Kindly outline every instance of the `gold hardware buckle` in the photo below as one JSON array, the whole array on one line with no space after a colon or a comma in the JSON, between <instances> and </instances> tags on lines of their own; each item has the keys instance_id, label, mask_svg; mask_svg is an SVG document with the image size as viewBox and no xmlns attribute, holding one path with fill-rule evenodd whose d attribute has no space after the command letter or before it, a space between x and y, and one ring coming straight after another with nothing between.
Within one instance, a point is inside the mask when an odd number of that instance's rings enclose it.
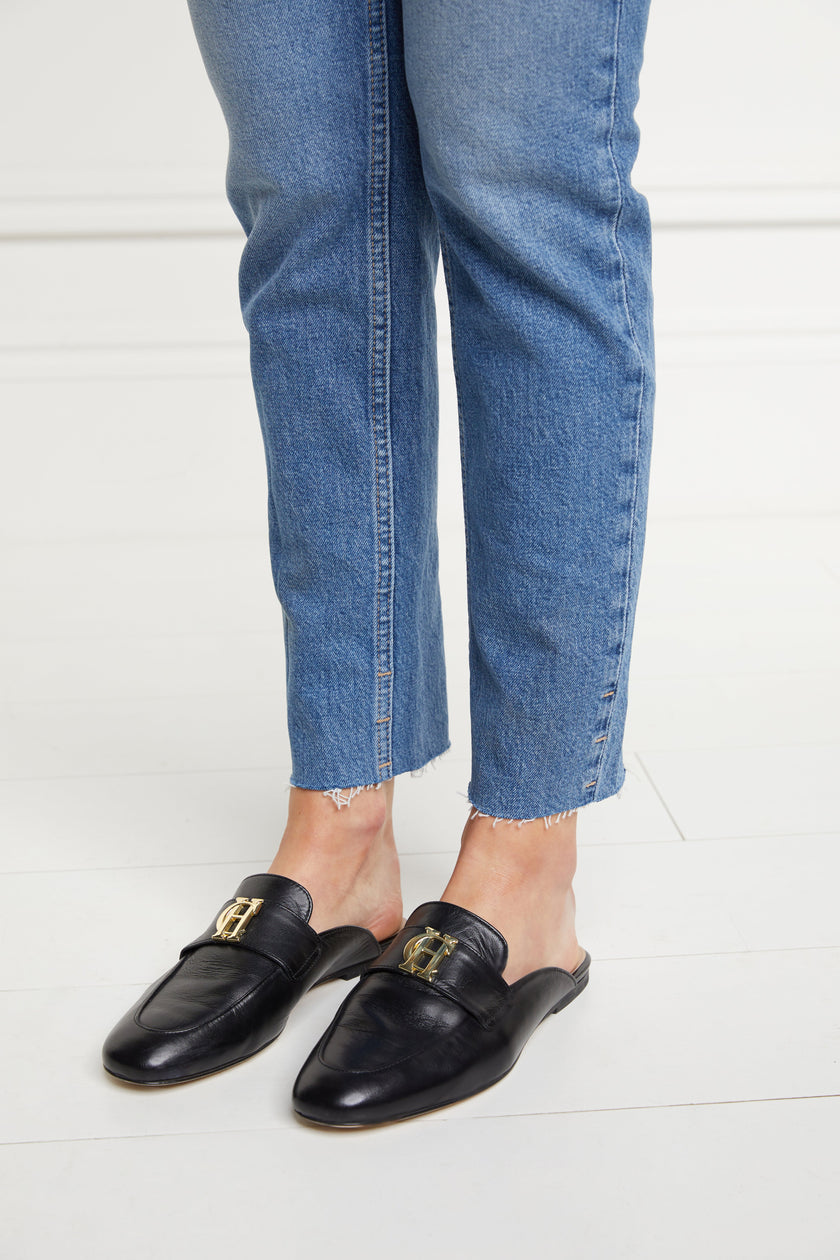
<instances>
[{"instance_id":1,"label":"gold hardware buckle","mask_svg":"<svg viewBox=\"0 0 840 1260\"><path fill-rule=\"evenodd\" d=\"M441 962L452 954L458 943L457 938L439 932L427 926L424 933L410 939L404 949L404 960L398 967L410 974L415 975L430 982L434 982ZM423 959L428 959L423 966Z\"/></svg>"},{"instance_id":2,"label":"gold hardware buckle","mask_svg":"<svg viewBox=\"0 0 840 1260\"><path fill-rule=\"evenodd\" d=\"M250 921L259 911L264 903L264 899L256 898L237 897L235 902L225 908L221 913L216 922L216 932L211 939L215 940L240 941L245 928Z\"/></svg>"}]
</instances>

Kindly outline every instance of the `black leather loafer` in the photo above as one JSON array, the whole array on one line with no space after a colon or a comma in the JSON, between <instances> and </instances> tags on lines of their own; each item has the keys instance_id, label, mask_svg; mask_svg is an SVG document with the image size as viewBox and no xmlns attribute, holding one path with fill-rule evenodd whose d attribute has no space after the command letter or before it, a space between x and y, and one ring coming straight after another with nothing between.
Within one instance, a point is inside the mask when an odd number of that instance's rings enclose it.
<instances>
[{"instance_id":1,"label":"black leather loafer","mask_svg":"<svg viewBox=\"0 0 840 1260\"><path fill-rule=\"evenodd\" d=\"M407 1118L465 1099L496 1083L512 1069L530 1036L543 1019L567 1006L587 985L591 960L588 952L574 972L551 967L533 971L509 986L502 976L509 948L499 931L472 912L447 902L429 902L419 907L343 1002L333 1021L299 1073L293 1092L294 1111L308 1120L336 1127L367 1125Z\"/></svg>"},{"instance_id":2,"label":"black leather loafer","mask_svg":"<svg viewBox=\"0 0 840 1260\"><path fill-rule=\"evenodd\" d=\"M309 989L334 978L355 978L383 949L369 930L354 926L340 927L318 934L309 925L313 901L305 888L290 879L269 873L247 877L204 933L184 947L175 966L149 988L111 1031L103 1047L103 1066L113 1076L140 1085L165 1085L190 1081L242 1061L266 1046L281 1033L294 1006Z\"/></svg>"}]
</instances>

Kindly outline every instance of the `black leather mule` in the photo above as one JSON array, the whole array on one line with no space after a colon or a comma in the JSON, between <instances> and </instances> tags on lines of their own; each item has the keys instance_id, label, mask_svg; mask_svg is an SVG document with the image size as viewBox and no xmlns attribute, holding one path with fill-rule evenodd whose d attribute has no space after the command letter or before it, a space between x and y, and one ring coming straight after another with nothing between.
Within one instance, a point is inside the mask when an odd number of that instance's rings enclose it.
<instances>
[{"instance_id":1,"label":"black leather mule","mask_svg":"<svg viewBox=\"0 0 840 1260\"><path fill-rule=\"evenodd\" d=\"M300 1117L331 1126L367 1125L407 1118L465 1099L494 1084L511 1070L532 1033L543 1019L567 1006L587 985L591 960L588 951L574 972L552 967L533 971L509 986L503 977L509 947L500 933L484 919L449 902L429 902L419 907L345 999L327 1031L306 1060L293 1089L293 1105Z\"/></svg>"},{"instance_id":2,"label":"black leather mule","mask_svg":"<svg viewBox=\"0 0 840 1260\"><path fill-rule=\"evenodd\" d=\"M309 925L313 901L305 888L291 879L269 873L248 876L202 935L184 947L175 966L149 988L111 1031L103 1047L103 1067L115 1077L140 1085L165 1085L190 1081L242 1061L266 1046L281 1033L294 1006L310 988L336 978L353 978L380 955L382 946L368 930L357 926L338 927L318 934Z\"/></svg>"}]
</instances>

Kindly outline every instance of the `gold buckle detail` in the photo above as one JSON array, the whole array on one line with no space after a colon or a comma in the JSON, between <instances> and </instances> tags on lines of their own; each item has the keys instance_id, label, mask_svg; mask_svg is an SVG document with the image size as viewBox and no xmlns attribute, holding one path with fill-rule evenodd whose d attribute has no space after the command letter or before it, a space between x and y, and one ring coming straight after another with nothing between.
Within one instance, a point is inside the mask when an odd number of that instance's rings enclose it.
<instances>
[{"instance_id":1,"label":"gold buckle detail","mask_svg":"<svg viewBox=\"0 0 840 1260\"><path fill-rule=\"evenodd\" d=\"M427 926L424 933L410 939L404 949L404 960L398 968L431 982L435 980L440 965L443 959L451 955L458 943L457 939L437 931Z\"/></svg>"},{"instance_id":2,"label":"gold buckle detail","mask_svg":"<svg viewBox=\"0 0 840 1260\"><path fill-rule=\"evenodd\" d=\"M217 919L216 926L216 932L211 939L215 940L240 941L245 928L250 921L259 911L264 903L264 899L256 898L237 897L235 902L225 908Z\"/></svg>"}]
</instances>

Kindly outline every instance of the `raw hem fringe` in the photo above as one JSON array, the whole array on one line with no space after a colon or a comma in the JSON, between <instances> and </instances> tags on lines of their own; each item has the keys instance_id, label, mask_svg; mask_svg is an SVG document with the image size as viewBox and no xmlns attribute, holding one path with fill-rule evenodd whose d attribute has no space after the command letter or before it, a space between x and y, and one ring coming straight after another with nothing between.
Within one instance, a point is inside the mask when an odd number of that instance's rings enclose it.
<instances>
[{"instance_id":1,"label":"raw hem fringe","mask_svg":"<svg viewBox=\"0 0 840 1260\"><path fill-rule=\"evenodd\" d=\"M382 780L380 782L352 787L346 789L338 788L329 789L322 792L323 795L332 799L340 811L342 806L349 805L351 800L357 795L363 791L371 789L379 790L382 786Z\"/></svg>"},{"instance_id":2,"label":"raw hem fringe","mask_svg":"<svg viewBox=\"0 0 840 1260\"><path fill-rule=\"evenodd\" d=\"M470 820L479 817L493 818L493 825L494 829L498 822L514 823L520 828L526 823L542 820L546 829L563 819L568 818L594 805L600 804L601 800L588 802L572 809L542 816L535 816L531 818L507 818L486 813L477 808L465 793L459 793L467 799L472 811L469 816ZM623 790L623 786L618 791L603 799L620 798Z\"/></svg>"},{"instance_id":3,"label":"raw hem fringe","mask_svg":"<svg viewBox=\"0 0 840 1260\"><path fill-rule=\"evenodd\" d=\"M323 795L333 800L338 809L348 805L354 797L363 791L374 789L378 791L387 780L346 788L335 788L322 791ZM420 777L430 769L435 767L448 750L448 747L418 768L410 771L411 777Z\"/></svg>"}]
</instances>

